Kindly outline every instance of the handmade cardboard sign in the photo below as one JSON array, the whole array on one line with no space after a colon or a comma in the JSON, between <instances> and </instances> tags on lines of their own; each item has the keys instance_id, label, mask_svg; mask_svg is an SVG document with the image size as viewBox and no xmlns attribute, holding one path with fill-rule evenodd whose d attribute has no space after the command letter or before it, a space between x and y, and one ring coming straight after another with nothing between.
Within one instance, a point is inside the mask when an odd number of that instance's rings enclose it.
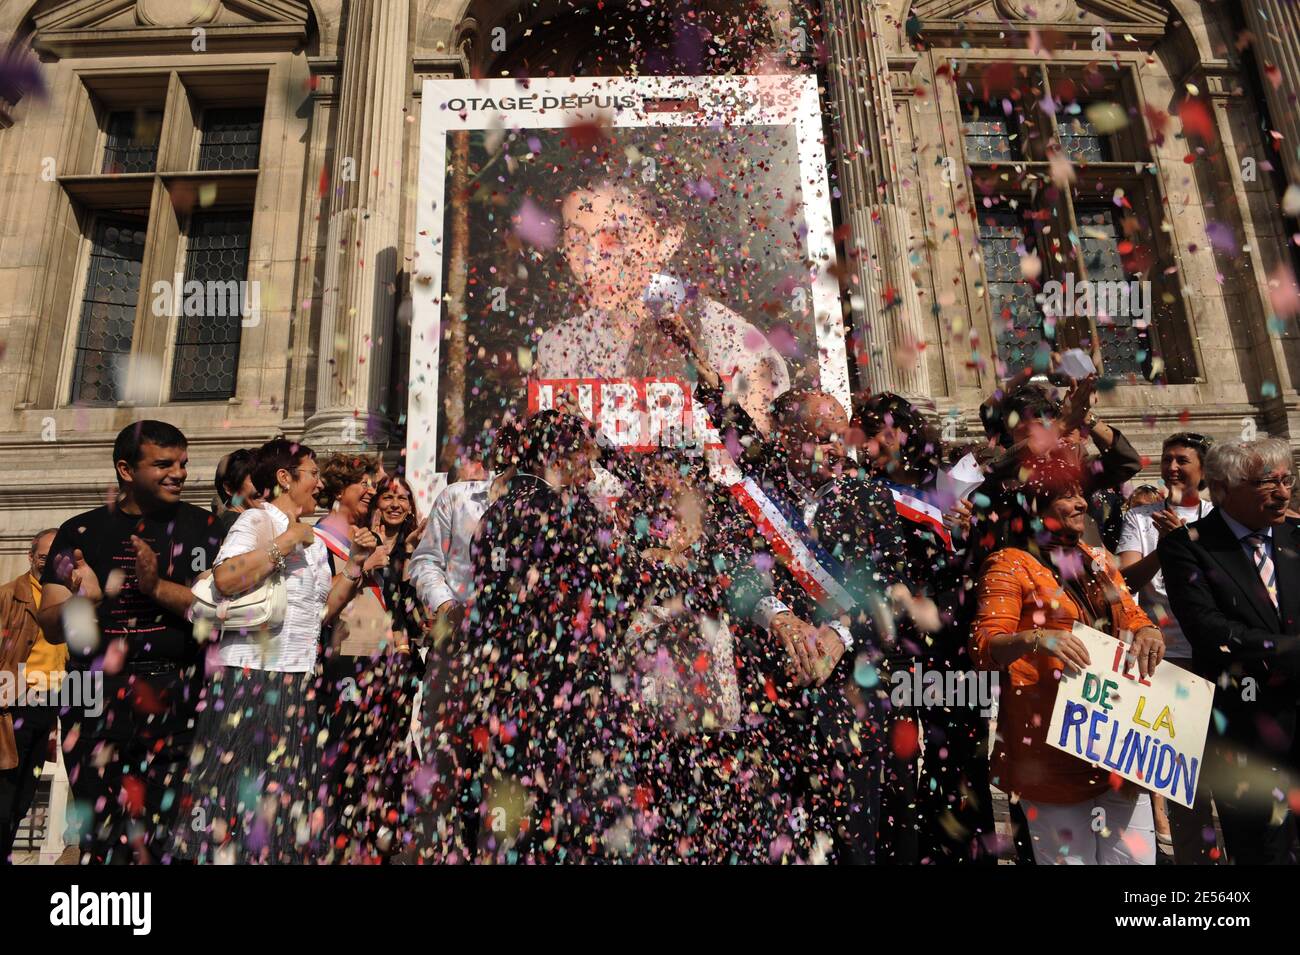
<instances>
[{"instance_id":1,"label":"handmade cardboard sign","mask_svg":"<svg viewBox=\"0 0 1300 955\"><path fill-rule=\"evenodd\" d=\"M1110 769L1120 776L1183 805L1192 807L1201 768L1213 700L1213 684L1166 660L1146 680L1139 677L1136 661L1127 660L1125 643L1077 622L1073 632L1086 644L1092 664L1083 672L1067 671L1061 677L1047 738L1049 744L1089 763Z\"/></svg>"}]
</instances>

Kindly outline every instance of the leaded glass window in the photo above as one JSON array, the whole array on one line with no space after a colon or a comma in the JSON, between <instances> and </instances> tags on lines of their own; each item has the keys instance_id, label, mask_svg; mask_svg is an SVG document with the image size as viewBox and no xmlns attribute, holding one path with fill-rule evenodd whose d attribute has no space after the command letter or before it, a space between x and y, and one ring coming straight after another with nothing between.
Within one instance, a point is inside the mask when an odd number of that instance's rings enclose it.
<instances>
[{"instance_id":1,"label":"leaded glass window","mask_svg":"<svg viewBox=\"0 0 1300 955\"><path fill-rule=\"evenodd\" d=\"M1071 161L1083 163L1108 161L1109 157L1107 140L1097 129L1094 124L1079 116L1066 116L1058 117L1058 131L1064 153Z\"/></svg>"},{"instance_id":2,"label":"leaded glass window","mask_svg":"<svg viewBox=\"0 0 1300 955\"><path fill-rule=\"evenodd\" d=\"M204 112L198 169L205 170L255 169L258 164L263 116L263 110L259 108L211 108Z\"/></svg>"},{"instance_id":3,"label":"leaded glass window","mask_svg":"<svg viewBox=\"0 0 1300 955\"><path fill-rule=\"evenodd\" d=\"M248 212L195 214L190 223L184 286L182 290L172 382L172 399L178 401L220 400L234 396L242 322L247 308L256 301L246 284L250 248L251 216Z\"/></svg>"},{"instance_id":4,"label":"leaded glass window","mask_svg":"<svg viewBox=\"0 0 1300 955\"><path fill-rule=\"evenodd\" d=\"M1103 206L1080 205L1077 210L1082 258L1092 287L1093 301L1105 370L1108 377L1143 376L1149 350L1148 316L1140 314L1144 300L1141 295L1142 282L1131 282L1124 268L1119 246L1122 237L1114 210Z\"/></svg>"},{"instance_id":5,"label":"leaded glass window","mask_svg":"<svg viewBox=\"0 0 1300 955\"><path fill-rule=\"evenodd\" d=\"M968 160L972 162L990 162L1013 161L1019 151L1013 148L1009 120L1006 116L991 112L992 107L977 114L972 106L965 104L963 110L963 123L962 128Z\"/></svg>"},{"instance_id":6,"label":"leaded glass window","mask_svg":"<svg viewBox=\"0 0 1300 955\"><path fill-rule=\"evenodd\" d=\"M72 397L74 401L95 404L112 404L122 399L132 342L145 246L145 224L142 220L103 217L97 220L94 230L74 363Z\"/></svg>"},{"instance_id":7,"label":"leaded glass window","mask_svg":"<svg viewBox=\"0 0 1300 955\"><path fill-rule=\"evenodd\" d=\"M1018 369L1031 363L1043 337L1043 323L1033 287L1022 277L1021 260L1029 251L1024 225L1019 215L1011 210L981 211L979 218L979 238L999 355L1009 368Z\"/></svg>"},{"instance_id":8,"label":"leaded glass window","mask_svg":"<svg viewBox=\"0 0 1300 955\"><path fill-rule=\"evenodd\" d=\"M156 167L163 115L161 111L129 111L113 111L108 116L103 166L101 172L106 173L140 173L153 172Z\"/></svg>"}]
</instances>

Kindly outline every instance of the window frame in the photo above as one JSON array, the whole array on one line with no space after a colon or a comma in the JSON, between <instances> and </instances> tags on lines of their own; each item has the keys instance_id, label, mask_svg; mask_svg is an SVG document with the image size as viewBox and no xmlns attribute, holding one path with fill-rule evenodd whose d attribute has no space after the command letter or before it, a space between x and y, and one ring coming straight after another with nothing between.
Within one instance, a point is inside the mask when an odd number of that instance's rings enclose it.
<instances>
[{"instance_id":1,"label":"window frame","mask_svg":"<svg viewBox=\"0 0 1300 955\"><path fill-rule=\"evenodd\" d=\"M163 366L163 379L168 403L192 405L227 401L238 394L239 364L244 344L242 332L235 342L235 365L232 395L227 398L205 397L179 397L180 389L176 380L176 369L183 317L178 314L170 324L171 332L166 352L167 358ZM177 260L176 273L180 275L182 282L188 281L189 249L196 212L192 210L184 219L177 248ZM249 246L243 281L248 281L247 276L252 267L252 252L255 229L255 212L252 208L232 207L229 212L247 215L249 222L248 240ZM198 214L227 211L220 209L205 209ZM241 329L247 316L240 314Z\"/></svg>"},{"instance_id":2,"label":"window frame","mask_svg":"<svg viewBox=\"0 0 1300 955\"><path fill-rule=\"evenodd\" d=\"M81 269L81 294L77 303L77 319L74 334L70 335L68 386L69 401L80 407L112 407L122 404L126 399L125 394L111 400L88 400L76 394L81 382L79 373L82 334L86 327L86 314L88 285L90 279L97 233L101 224L110 219L125 219L131 216L131 210L98 210L90 220L84 258ZM149 222L147 216L143 222L145 239L142 244L140 286L137 291L137 309L132 321L131 347L124 354L128 366L135 361L134 350L139 319L138 308L139 297L144 295L144 261L148 244Z\"/></svg>"},{"instance_id":3,"label":"window frame","mask_svg":"<svg viewBox=\"0 0 1300 955\"><path fill-rule=\"evenodd\" d=\"M1129 143L1138 142L1143 152L1140 158L1094 163L1073 162L1077 180L1054 203L1037 194L1032 201L1040 208L1051 208L1053 221L1061 225L1061 236L1078 227L1076 204L1080 193L1094 194L1096 190L1080 187L1088 176L1111 183L1124 182L1139 185L1139 189L1124 188L1135 215L1151 223L1151 245L1156 258L1148 278L1152 292L1152 317L1147 332L1148 355L1141 375L1131 382L1127 374L1108 378L1113 387L1148 387L1155 383L1150 376L1154 359L1162 362L1161 374L1166 385L1189 385L1203 381L1192 328L1192 316L1177 293L1170 304L1159 300L1171 284L1163 271L1173 265L1175 279L1182 270L1175 243L1159 227L1166 194L1143 112L1144 103L1133 58L1127 57L1104 67L1108 70L1118 67L1118 75L1094 99L1110 99L1136 111L1125 129ZM976 253L980 253L978 217L984 198L977 185L980 175L1009 173L1018 178L1017 186L1034 177L1050 187L1050 158L989 161L973 158L968 151L965 130L968 102L982 102L963 88L966 83L976 86L979 71L1007 58L987 51L933 50L936 60L962 65L961 80L953 83L948 95L959 124L956 142L972 212L969 234ZM1018 72L1022 67L1036 69L1040 84L1016 72L1021 88L1040 86L1045 96L1056 97L1051 84L1054 72L1080 75L1096 61L1070 60L1049 61L1014 57L1011 61ZM1044 270L1039 282L1073 271L1077 279L1088 278L1081 246L1068 245L1068 261L1057 264L1050 255L1042 255ZM988 342L996 379L996 363L1004 358L998 350L998 316L994 314L982 254L977 281L986 301ZM1074 318L1058 322L1057 341L1064 347L1079 346L1091 331L1091 320ZM1056 143L1063 153L1056 112L1035 117L1035 126L1048 132L1043 145ZM1012 188L1002 188L1002 195L1011 195Z\"/></svg>"},{"instance_id":4,"label":"window frame","mask_svg":"<svg viewBox=\"0 0 1300 955\"><path fill-rule=\"evenodd\" d=\"M184 281L189 211L178 208L177 197L199 209L199 189L216 184L218 198L203 211L231 208L246 212L250 219L248 274L255 270L259 224L257 193L264 180L262 170L267 142L272 64L258 63L231 67L192 68L181 65L130 73L90 70L77 73L82 128L67 175L56 176L71 205L78 232L75 242L77 264L72 274L52 408L97 409L128 406L228 404L241 402L241 376L237 362L232 394L225 398L176 399L172 380L179 329L179 316L153 314L155 283ZM101 216L143 209L147 217L145 251L130 354L132 379L140 388L140 361L156 362L160 372L157 383L146 385L141 392L122 394L115 403L88 403L73 396L76 384L73 366L80 337L95 225ZM101 89L135 83L153 88L166 84L158 156L152 173L101 173L107 141L107 116L116 110ZM213 101L220 105L257 106L263 118L257 166L246 170L198 170L201 104ZM139 203L128 208L121 202Z\"/></svg>"}]
</instances>

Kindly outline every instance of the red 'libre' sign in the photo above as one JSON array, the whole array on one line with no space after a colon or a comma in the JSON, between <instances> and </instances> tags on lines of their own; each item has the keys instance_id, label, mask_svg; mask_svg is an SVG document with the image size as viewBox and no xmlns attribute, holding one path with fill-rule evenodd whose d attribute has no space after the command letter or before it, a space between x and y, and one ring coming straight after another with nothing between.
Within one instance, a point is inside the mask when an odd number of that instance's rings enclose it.
<instances>
[{"instance_id":1,"label":"red 'libre' sign","mask_svg":"<svg viewBox=\"0 0 1300 955\"><path fill-rule=\"evenodd\" d=\"M722 448L720 436L709 420L705 408L692 400L692 388L685 380L674 378L623 378L585 379L532 379L528 387L529 414L568 403L601 430L614 446L624 450L648 452L664 446L702 445L708 451Z\"/></svg>"}]
</instances>

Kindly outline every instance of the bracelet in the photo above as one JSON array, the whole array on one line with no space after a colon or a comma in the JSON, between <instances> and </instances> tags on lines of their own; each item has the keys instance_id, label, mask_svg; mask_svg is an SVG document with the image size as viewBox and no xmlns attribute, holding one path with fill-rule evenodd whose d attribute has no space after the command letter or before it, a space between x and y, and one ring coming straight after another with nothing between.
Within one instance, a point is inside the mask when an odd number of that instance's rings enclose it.
<instances>
[{"instance_id":1,"label":"bracelet","mask_svg":"<svg viewBox=\"0 0 1300 955\"><path fill-rule=\"evenodd\" d=\"M274 569L281 574L285 573L287 565L286 557L282 553L275 542L273 540L268 547L268 554L273 564Z\"/></svg>"},{"instance_id":2,"label":"bracelet","mask_svg":"<svg viewBox=\"0 0 1300 955\"><path fill-rule=\"evenodd\" d=\"M850 653L856 644L848 628L836 620L828 625L835 631L843 646L845 654Z\"/></svg>"},{"instance_id":3,"label":"bracelet","mask_svg":"<svg viewBox=\"0 0 1300 955\"><path fill-rule=\"evenodd\" d=\"M342 572L345 578L353 582L359 582L364 574L363 573L359 567L358 572L356 576L352 576L348 571L348 569L351 565L350 561L344 568Z\"/></svg>"}]
</instances>

